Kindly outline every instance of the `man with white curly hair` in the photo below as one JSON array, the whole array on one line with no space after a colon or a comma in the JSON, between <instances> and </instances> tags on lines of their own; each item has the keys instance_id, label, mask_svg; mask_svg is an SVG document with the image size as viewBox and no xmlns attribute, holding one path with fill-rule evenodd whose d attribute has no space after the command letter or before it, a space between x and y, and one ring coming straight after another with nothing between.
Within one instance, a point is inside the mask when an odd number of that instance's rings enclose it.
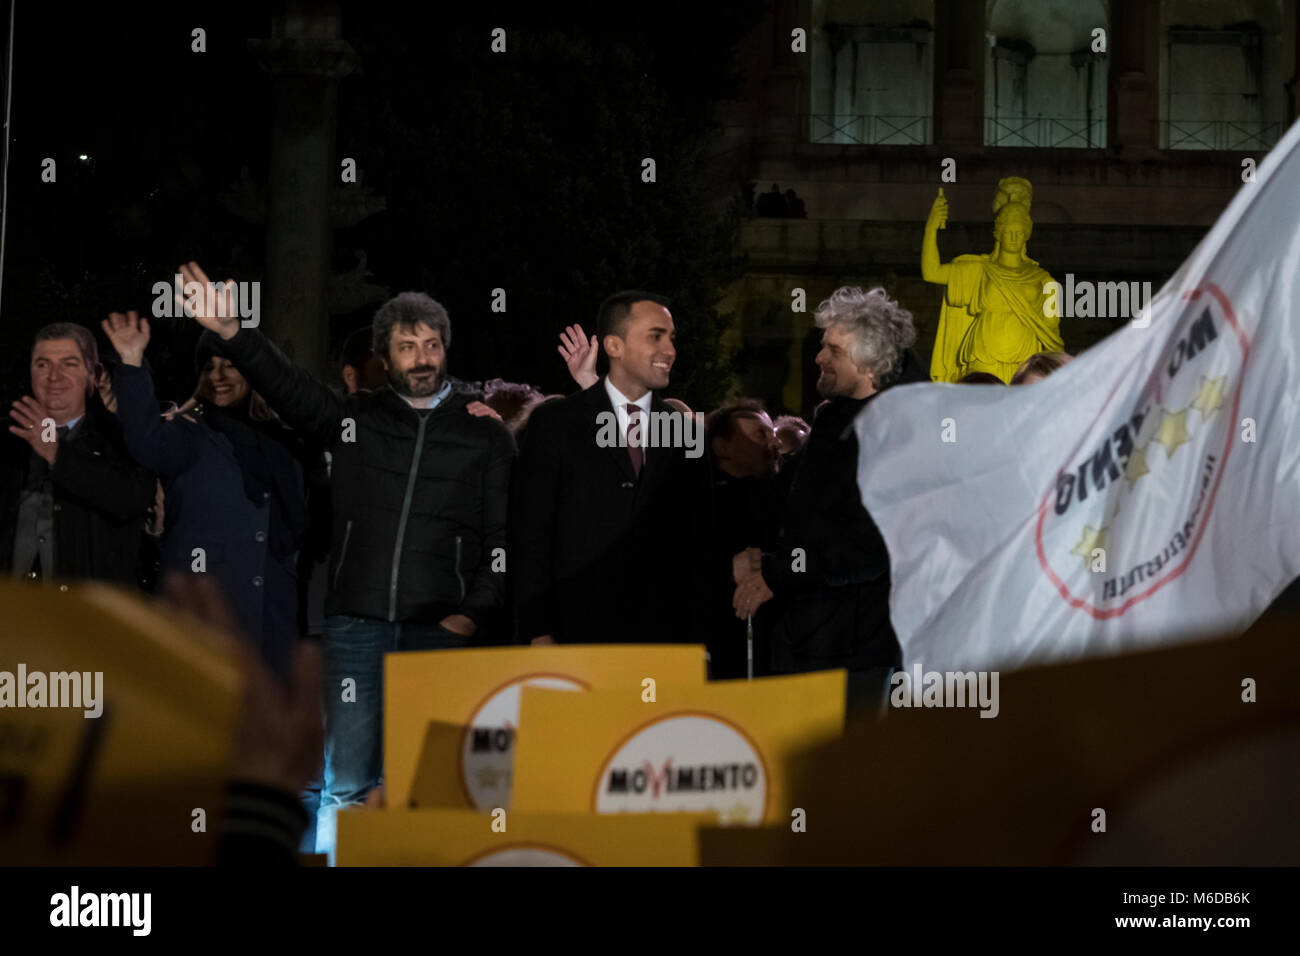
<instances>
[{"instance_id":1,"label":"man with white curly hair","mask_svg":"<svg viewBox=\"0 0 1300 956\"><path fill-rule=\"evenodd\" d=\"M842 668L849 670L848 695L849 705L878 703L884 695L890 670L900 663L900 650L889 619L889 558L883 539L862 504L857 484L858 446L851 424L864 407L884 389L901 383L929 380L910 348L917 338L911 314L879 288L841 287L817 307L816 324L822 331L822 347L816 358L819 374L817 389L828 400L816 419L797 468L786 504L778 547L767 554L751 549L733 562L737 585L733 605L742 620L776 593L788 600L788 608L775 629L773 669L780 674Z\"/></svg>"}]
</instances>

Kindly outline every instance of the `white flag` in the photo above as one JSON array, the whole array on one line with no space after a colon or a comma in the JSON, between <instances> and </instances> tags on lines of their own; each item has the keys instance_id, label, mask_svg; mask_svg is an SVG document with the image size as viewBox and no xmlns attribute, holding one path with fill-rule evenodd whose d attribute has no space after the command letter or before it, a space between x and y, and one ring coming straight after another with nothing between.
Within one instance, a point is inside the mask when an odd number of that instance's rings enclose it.
<instances>
[{"instance_id":1,"label":"white flag","mask_svg":"<svg viewBox=\"0 0 1300 956\"><path fill-rule=\"evenodd\" d=\"M892 561L891 613L907 665L939 670L1015 668L1031 663L1135 650L1179 639L1245 630L1300 571L1300 128L1293 126L1177 273L1137 318L1037 385L1016 387L928 384L895 387L867 406L855 425L860 447L859 484L866 507L883 533Z\"/></svg>"}]
</instances>

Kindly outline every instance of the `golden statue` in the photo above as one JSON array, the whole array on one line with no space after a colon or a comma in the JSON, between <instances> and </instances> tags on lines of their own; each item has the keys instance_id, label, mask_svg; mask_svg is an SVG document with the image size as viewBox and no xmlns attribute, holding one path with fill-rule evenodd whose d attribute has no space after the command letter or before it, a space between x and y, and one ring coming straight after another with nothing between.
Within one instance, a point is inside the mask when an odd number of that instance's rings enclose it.
<instances>
[{"instance_id":1,"label":"golden statue","mask_svg":"<svg viewBox=\"0 0 1300 956\"><path fill-rule=\"evenodd\" d=\"M994 201L994 248L991 254L960 255L948 263L940 263L936 232L947 225L947 203L941 187L925 225L921 263L923 280L946 286L931 364L931 377L933 381L955 382L975 371L989 372L1008 382L1025 359L1039 352L1063 352L1058 316L1048 315L1046 285L1054 280L1025 252L1032 230L1030 211L1032 188L1028 181L1015 176L1001 180Z\"/></svg>"}]
</instances>

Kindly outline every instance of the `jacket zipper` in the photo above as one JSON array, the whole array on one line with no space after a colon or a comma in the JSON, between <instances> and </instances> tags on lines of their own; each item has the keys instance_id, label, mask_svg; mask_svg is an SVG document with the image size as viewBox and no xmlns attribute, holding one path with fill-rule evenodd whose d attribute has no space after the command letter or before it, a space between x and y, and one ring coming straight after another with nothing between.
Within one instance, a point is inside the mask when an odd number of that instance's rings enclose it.
<instances>
[{"instance_id":1,"label":"jacket zipper","mask_svg":"<svg viewBox=\"0 0 1300 956\"><path fill-rule=\"evenodd\" d=\"M353 520L349 519L346 525L345 534L339 556L339 560L334 573L332 584L332 588L337 589L338 581L345 558L353 524Z\"/></svg>"},{"instance_id":2,"label":"jacket zipper","mask_svg":"<svg viewBox=\"0 0 1300 956\"><path fill-rule=\"evenodd\" d=\"M418 466L422 455L423 441L428 415L421 415L409 472L406 492L404 497L394 549L391 568L389 609L388 618L390 622L396 620L398 582L401 551L418 471Z\"/></svg>"},{"instance_id":3,"label":"jacket zipper","mask_svg":"<svg viewBox=\"0 0 1300 956\"><path fill-rule=\"evenodd\" d=\"M464 601L466 594L466 589L464 579L461 573L462 536L456 536L455 541L455 571L460 587L460 600Z\"/></svg>"}]
</instances>

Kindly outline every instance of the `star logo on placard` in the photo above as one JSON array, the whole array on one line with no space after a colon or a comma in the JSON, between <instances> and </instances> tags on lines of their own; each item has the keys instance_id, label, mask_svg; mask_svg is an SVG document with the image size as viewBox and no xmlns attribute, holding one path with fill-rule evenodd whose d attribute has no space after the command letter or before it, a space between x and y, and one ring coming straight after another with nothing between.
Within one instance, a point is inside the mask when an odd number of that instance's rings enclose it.
<instances>
[{"instance_id":1,"label":"star logo on placard","mask_svg":"<svg viewBox=\"0 0 1300 956\"><path fill-rule=\"evenodd\" d=\"M1108 532L1108 528L1104 525L1099 529L1085 524L1080 541L1070 553L1078 555L1082 558L1086 570L1090 568L1094 549L1104 548L1103 542Z\"/></svg>"},{"instance_id":2,"label":"star logo on placard","mask_svg":"<svg viewBox=\"0 0 1300 956\"><path fill-rule=\"evenodd\" d=\"M749 810L743 802L738 802L722 812L721 816L724 823L731 823L742 824L749 821Z\"/></svg>"},{"instance_id":3,"label":"star logo on placard","mask_svg":"<svg viewBox=\"0 0 1300 956\"><path fill-rule=\"evenodd\" d=\"M1197 394L1190 407L1194 408L1201 412L1202 422L1206 421L1224 404L1228 376L1223 376L1215 379L1211 379L1201 376Z\"/></svg>"},{"instance_id":4,"label":"star logo on placard","mask_svg":"<svg viewBox=\"0 0 1300 956\"><path fill-rule=\"evenodd\" d=\"M1152 440L1166 448L1167 457L1171 459L1179 446L1189 441L1186 423L1187 409L1175 413L1162 408L1161 412L1162 416L1159 426Z\"/></svg>"},{"instance_id":5,"label":"star logo on placard","mask_svg":"<svg viewBox=\"0 0 1300 956\"><path fill-rule=\"evenodd\" d=\"M476 774L479 785L484 788L496 788L500 785L503 778L508 778L509 772L486 766L479 769Z\"/></svg>"}]
</instances>

